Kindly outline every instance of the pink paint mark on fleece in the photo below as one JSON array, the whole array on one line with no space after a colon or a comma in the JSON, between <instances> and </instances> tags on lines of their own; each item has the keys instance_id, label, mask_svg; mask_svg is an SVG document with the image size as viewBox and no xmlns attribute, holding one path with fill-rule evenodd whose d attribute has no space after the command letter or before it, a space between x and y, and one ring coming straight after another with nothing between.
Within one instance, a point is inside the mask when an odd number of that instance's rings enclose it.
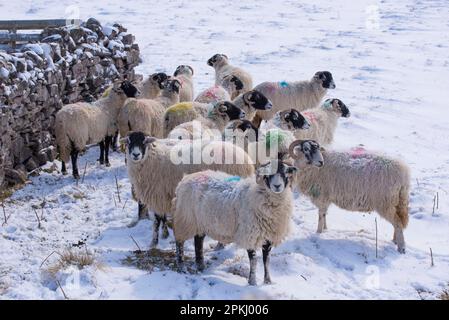
<instances>
[{"instance_id":1,"label":"pink paint mark on fleece","mask_svg":"<svg viewBox=\"0 0 449 320\"><path fill-rule=\"evenodd\" d=\"M316 123L317 121L315 116L314 113L310 112L306 112L308 111L304 112L301 112L302 114L309 122Z\"/></svg>"},{"instance_id":2,"label":"pink paint mark on fleece","mask_svg":"<svg viewBox=\"0 0 449 320\"><path fill-rule=\"evenodd\" d=\"M278 87L277 83L272 83L268 82L263 85L263 86L266 91L266 92L270 93L274 93L278 88Z\"/></svg>"},{"instance_id":3,"label":"pink paint mark on fleece","mask_svg":"<svg viewBox=\"0 0 449 320\"><path fill-rule=\"evenodd\" d=\"M209 181L209 177L207 175L203 174L199 174L195 179L195 183L201 184L203 183L207 183Z\"/></svg>"},{"instance_id":4,"label":"pink paint mark on fleece","mask_svg":"<svg viewBox=\"0 0 449 320\"><path fill-rule=\"evenodd\" d=\"M365 149L362 147L355 147L351 149L349 153L351 156L351 157L355 158L360 157L366 154L366 149Z\"/></svg>"},{"instance_id":5,"label":"pink paint mark on fleece","mask_svg":"<svg viewBox=\"0 0 449 320\"><path fill-rule=\"evenodd\" d=\"M216 86L211 88L210 88L205 91L204 96L208 98L217 99L217 95L216 94L218 87Z\"/></svg>"}]
</instances>

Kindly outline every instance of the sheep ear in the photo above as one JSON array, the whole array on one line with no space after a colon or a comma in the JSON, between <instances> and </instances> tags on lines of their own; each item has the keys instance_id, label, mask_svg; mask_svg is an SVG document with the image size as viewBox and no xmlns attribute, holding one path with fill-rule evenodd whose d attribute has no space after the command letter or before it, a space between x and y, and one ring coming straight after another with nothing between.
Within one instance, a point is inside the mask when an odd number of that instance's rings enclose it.
<instances>
[{"instance_id":1,"label":"sheep ear","mask_svg":"<svg viewBox=\"0 0 449 320\"><path fill-rule=\"evenodd\" d=\"M320 146L320 151L323 152L327 150L325 148Z\"/></svg>"},{"instance_id":2,"label":"sheep ear","mask_svg":"<svg viewBox=\"0 0 449 320\"><path fill-rule=\"evenodd\" d=\"M194 75L194 69L190 66L187 67L191 70L192 76Z\"/></svg>"},{"instance_id":3,"label":"sheep ear","mask_svg":"<svg viewBox=\"0 0 449 320\"><path fill-rule=\"evenodd\" d=\"M157 140L156 139L156 138L150 136L146 136L143 142L144 145L147 145L152 143Z\"/></svg>"},{"instance_id":4,"label":"sheep ear","mask_svg":"<svg viewBox=\"0 0 449 320\"><path fill-rule=\"evenodd\" d=\"M224 56L227 60L228 58L228 56L224 54L221 55Z\"/></svg>"},{"instance_id":5,"label":"sheep ear","mask_svg":"<svg viewBox=\"0 0 449 320\"><path fill-rule=\"evenodd\" d=\"M285 171L286 174L291 175L295 174L298 170L296 167L292 166L286 166Z\"/></svg>"}]
</instances>

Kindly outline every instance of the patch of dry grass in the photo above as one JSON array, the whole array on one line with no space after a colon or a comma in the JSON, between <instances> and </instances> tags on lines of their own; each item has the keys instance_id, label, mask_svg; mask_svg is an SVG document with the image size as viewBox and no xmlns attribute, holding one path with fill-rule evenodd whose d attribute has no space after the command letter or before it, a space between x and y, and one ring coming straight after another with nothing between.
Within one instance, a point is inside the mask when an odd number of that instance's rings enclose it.
<instances>
[{"instance_id":1,"label":"patch of dry grass","mask_svg":"<svg viewBox=\"0 0 449 320\"><path fill-rule=\"evenodd\" d=\"M58 260L54 263L47 267L46 270L50 276L54 278L59 271L65 269L70 266L74 266L81 270L82 269L88 266L94 266L99 269L103 267L101 263L97 259L93 253L87 250L77 249L66 249L62 254L58 253Z\"/></svg>"},{"instance_id":2,"label":"patch of dry grass","mask_svg":"<svg viewBox=\"0 0 449 320\"><path fill-rule=\"evenodd\" d=\"M177 271L176 258L176 254L174 250L162 250L154 248L146 251L137 250L133 252L124 259L123 258L122 263L126 265L135 267L139 269L151 272L156 270L161 271L168 270ZM184 262L187 272L192 274L196 273L196 269L194 264L193 259L185 255L184 258Z\"/></svg>"}]
</instances>

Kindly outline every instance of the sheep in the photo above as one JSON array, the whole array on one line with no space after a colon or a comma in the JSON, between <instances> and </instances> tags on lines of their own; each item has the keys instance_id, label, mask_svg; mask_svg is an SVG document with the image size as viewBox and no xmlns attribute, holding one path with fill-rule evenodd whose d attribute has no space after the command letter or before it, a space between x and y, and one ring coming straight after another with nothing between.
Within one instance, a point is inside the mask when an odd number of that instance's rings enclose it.
<instances>
[{"instance_id":1,"label":"sheep","mask_svg":"<svg viewBox=\"0 0 449 320\"><path fill-rule=\"evenodd\" d=\"M322 146L328 145L332 143L337 124L338 118L343 117L347 118L350 117L350 111L342 101L338 99L327 99L323 104L321 108L308 109L308 110L301 112L310 124L310 130L300 130L294 132L295 138L301 140L314 140Z\"/></svg>"},{"instance_id":2,"label":"sheep","mask_svg":"<svg viewBox=\"0 0 449 320\"><path fill-rule=\"evenodd\" d=\"M154 99L159 95L161 91L164 87L165 83L168 79L168 76L164 73L160 72L158 73L154 73L147 78L149 79L144 80L140 85L141 96L139 97L142 99Z\"/></svg>"},{"instance_id":3,"label":"sheep","mask_svg":"<svg viewBox=\"0 0 449 320\"><path fill-rule=\"evenodd\" d=\"M159 138L163 138L163 116L166 108L178 102L179 102L180 87L181 85L177 79L167 81L160 95L154 99L128 99L121 109L118 118L118 125L121 137L125 137L129 131L142 131L148 134Z\"/></svg>"},{"instance_id":4,"label":"sheep","mask_svg":"<svg viewBox=\"0 0 449 320\"><path fill-rule=\"evenodd\" d=\"M289 146L295 139L293 133L297 130L307 130L310 126L309 122L295 109L291 109L278 112L272 120L264 128L269 130L260 130L253 125L249 120L236 120L230 123L226 128L224 132L224 140L227 141L231 140L237 145L241 147L258 163L264 163L270 159L277 159L275 158L285 159L288 155Z\"/></svg>"},{"instance_id":5,"label":"sheep","mask_svg":"<svg viewBox=\"0 0 449 320\"><path fill-rule=\"evenodd\" d=\"M137 87L139 88L140 93L139 99L155 99L160 93L164 86L166 81L167 81L168 77L165 73L159 72L161 73L155 73L151 75L145 80L140 83ZM113 138L111 145L113 151L117 151L118 138L119 134L118 129ZM110 87L103 93L103 97L106 97L110 92Z\"/></svg>"},{"instance_id":6,"label":"sheep","mask_svg":"<svg viewBox=\"0 0 449 320\"><path fill-rule=\"evenodd\" d=\"M215 85L223 85L223 82L227 83L225 79L228 76L233 75L240 81L242 85L241 89L234 92L230 90L231 99L236 98L240 93L244 93L254 88L251 75L247 72L240 68L232 66L229 62L228 57L223 54L216 54L209 59L208 58L207 64L215 69ZM226 88L226 85L223 86Z\"/></svg>"},{"instance_id":7,"label":"sheep","mask_svg":"<svg viewBox=\"0 0 449 320\"><path fill-rule=\"evenodd\" d=\"M254 88L264 94L267 98L271 100L273 104L273 108L269 111L258 111L253 121L256 126L259 127L262 120L268 120L272 118L276 112L289 108L294 108L301 112L304 110L317 107L326 94L328 89L335 89L335 84L331 73L327 71L318 71L310 81L286 82L287 81L275 82L264 82L258 85Z\"/></svg>"},{"instance_id":8,"label":"sheep","mask_svg":"<svg viewBox=\"0 0 449 320\"><path fill-rule=\"evenodd\" d=\"M128 81L124 80L119 87L115 81L109 95L91 104L90 103L82 102L66 105L55 114L55 130L56 142L62 164L61 171L63 175L67 174L66 163L71 157L72 165L72 171L74 179L80 179L77 163L78 153L85 149L88 144L100 143L100 164L106 164L106 166L110 166L108 154L109 154L109 145L112 141L112 137L117 130L116 121L118 113L125 100L129 97L136 97L140 94L137 88Z\"/></svg>"},{"instance_id":9,"label":"sheep","mask_svg":"<svg viewBox=\"0 0 449 320\"><path fill-rule=\"evenodd\" d=\"M214 86L209 88L203 91L195 98L194 102L204 103L208 104L210 103L214 103L222 101L229 101L231 100L230 95L224 87L217 85Z\"/></svg>"},{"instance_id":10,"label":"sheep","mask_svg":"<svg viewBox=\"0 0 449 320\"><path fill-rule=\"evenodd\" d=\"M179 101L182 102L189 101L193 101L194 93L194 87L192 78L194 73L193 68L187 65L181 65L176 68L176 69L174 73L174 79L175 79L179 80L181 84L180 97Z\"/></svg>"},{"instance_id":11,"label":"sheep","mask_svg":"<svg viewBox=\"0 0 449 320\"><path fill-rule=\"evenodd\" d=\"M184 141L164 139L159 139L146 135L142 132L133 132L121 140L127 147L128 152L126 154L128 164L127 168L130 181L133 186L135 196L140 203L139 208L139 217L143 216L142 211L150 210L155 213L155 222L153 226L153 232L152 247L156 246L158 242L158 230L161 222L171 211L171 201L174 197L175 189L183 175L204 170L220 170L230 174L245 177L251 176L254 172L253 160L241 149L227 142L215 141L204 143L200 141Z\"/></svg>"},{"instance_id":12,"label":"sheep","mask_svg":"<svg viewBox=\"0 0 449 320\"><path fill-rule=\"evenodd\" d=\"M174 139L176 138L181 139L207 139L207 137L211 139L218 135L221 138L222 133L228 123L233 120L245 118L245 112L230 102L226 101L224 102L219 102L213 105L210 105L207 117L201 116L192 121L183 123L174 128L169 134L168 137Z\"/></svg>"},{"instance_id":13,"label":"sheep","mask_svg":"<svg viewBox=\"0 0 449 320\"><path fill-rule=\"evenodd\" d=\"M206 117L211 104L195 102L183 102L172 106L167 109L164 116L164 137L167 137L170 132L177 126L185 122L191 121L201 116ZM233 104L244 111L247 119L251 119L257 110L269 110L272 106L271 102L262 94L256 90L252 90L243 94L242 94L232 101Z\"/></svg>"},{"instance_id":14,"label":"sheep","mask_svg":"<svg viewBox=\"0 0 449 320\"><path fill-rule=\"evenodd\" d=\"M369 153L363 148L358 147L346 152L329 151L321 150L325 165L319 169L304 165L305 162L310 161L307 157L317 152L319 144L297 140L290 145L290 154L301 173L297 175L296 184L300 191L307 196L318 209L319 218L317 232L320 233L327 229L326 216L329 205L334 204L344 210L366 212L377 211L379 215L391 223L394 228L393 240L400 253L405 253L405 245L403 230L408 223L409 182L410 178L409 169L403 162L373 153Z\"/></svg>"},{"instance_id":15,"label":"sheep","mask_svg":"<svg viewBox=\"0 0 449 320\"><path fill-rule=\"evenodd\" d=\"M248 281L249 285L256 285L256 249L262 247L264 267L264 283L271 284L271 279L269 269L269 255L272 247L280 244L288 234L293 208L293 201L291 187L291 179L296 171L295 167L287 165L281 161L273 161L258 168L255 176L244 179L221 172L216 172L208 170L187 175L178 184L173 201L173 230L176 242L176 250L177 262L179 270L183 270L183 245L186 240L194 238L196 262L198 271L204 271L203 240L206 235L224 244L234 243L247 250L250 263L250 271Z\"/></svg>"}]
</instances>

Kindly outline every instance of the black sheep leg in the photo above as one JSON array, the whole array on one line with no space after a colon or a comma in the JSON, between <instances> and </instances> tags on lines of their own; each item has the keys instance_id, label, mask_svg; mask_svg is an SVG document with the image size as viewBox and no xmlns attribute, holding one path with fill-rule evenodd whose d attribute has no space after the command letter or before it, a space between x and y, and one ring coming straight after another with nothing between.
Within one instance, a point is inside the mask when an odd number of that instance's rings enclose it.
<instances>
[{"instance_id":1,"label":"black sheep leg","mask_svg":"<svg viewBox=\"0 0 449 320\"><path fill-rule=\"evenodd\" d=\"M167 224L167 217L164 215L162 218L162 239L167 239L169 236L169 232Z\"/></svg>"},{"instance_id":2,"label":"black sheep leg","mask_svg":"<svg viewBox=\"0 0 449 320\"><path fill-rule=\"evenodd\" d=\"M148 210L146 206L143 203L139 202L138 203L138 220L147 219L148 219Z\"/></svg>"},{"instance_id":3,"label":"black sheep leg","mask_svg":"<svg viewBox=\"0 0 449 320\"><path fill-rule=\"evenodd\" d=\"M256 254L255 250L251 249L249 249L247 250L250 263L250 269L248 281L249 285L255 285L257 284L256 279L256 271L257 263Z\"/></svg>"},{"instance_id":4,"label":"black sheep leg","mask_svg":"<svg viewBox=\"0 0 449 320\"><path fill-rule=\"evenodd\" d=\"M262 247L263 258L264 270L264 283L267 284L271 284L271 279L269 269L270 257L270 253L272 246L272 244L268 239Z\"/></svg>"},{"instance_id":5,"label":"black sheep leg","mask_svg":"<svg viewBox=\"0 0 449 320\"><path fill-rule=\"evenodd\" d=\"M157 246L159 239L159 233L158 235L160 225L162 220L162 218L159 214L155 213L154 216L155 218L153 224L153 233L152 237L153 237L151 245L153 248Z\"/></svg>"},{"instance_id":6,"label":"black sheep leg","mask_svg":"<svg viewBox=\"0 0 449 320\"><path fill-rule=\"evenodd\" d=\"M99 160L101 166L102 165L104 164L104 159L105 147L105 143L103 139L99 144L100 148L100 156Z\"/></svg>"},{"instance_id":7,"label":"black sheep leg","mask_svg":"<svg viewBox=\"0 0 449 320\"><path fill-rule=\"evenodd\" d=\"M110 167L109 156L109 151L110 145L112 141L112 136L106 136L105 141L104 149L105 155L105 163L107 167Z\"/></svg>"},{"instance_id":8,"label":"black sheep leg","mask_svg":"<svg viewBox=\"0 0 449 320\"><path fill-rule=\"evenodd\" d=\"M184 265L183 261L184 249L184 242L178 241L176 241L176 259L178 272L184 272Z\"/></svg>"},{"instance_id":9,"label":"black sheep leg","mask_svg":"<svg viewBox=\"0 0 449 320\"><path fill-rule=\"evenodd\" d=\"M75 179L79 179L80 178L78 170L77 161L78 156L79 152L75 149L71 151L71 155L72 167L73 176Z\"/></svg>"},{"instance_id":10,"label":"black sheep leg","mask_svg":"<svg viewBox=\"0 0 449 320\"><path fill-rule=\"evenodd\" d=\"M112 150L113 152L117 152L118 148L117 143L118 145L118 134L119 136L118 130L113 137L112 142Z\"/></svg>"},{"instance_id":11,"label":"black sheep leg","mask_svg":"<svg viewBox=\"0 0 449 320\"><path fill-rule=\"evenodd\" d=\"M206 235L197 235L194 237L195 253L195 258L198 272L199 271L203 271L205 268L203 250L203 244L205 236Z\"/></svg>"},{"instance_id":12,"label":"black sheep leg","mask_svg":"<svg viewBox=\"0 0 449 320\"><path fill-rule=\"evenodd\" d=\"M66 165L64 161L61 161L61 172L64 176L65 175L67 174L67 170Z\"/></svg>"}]
</instances>

